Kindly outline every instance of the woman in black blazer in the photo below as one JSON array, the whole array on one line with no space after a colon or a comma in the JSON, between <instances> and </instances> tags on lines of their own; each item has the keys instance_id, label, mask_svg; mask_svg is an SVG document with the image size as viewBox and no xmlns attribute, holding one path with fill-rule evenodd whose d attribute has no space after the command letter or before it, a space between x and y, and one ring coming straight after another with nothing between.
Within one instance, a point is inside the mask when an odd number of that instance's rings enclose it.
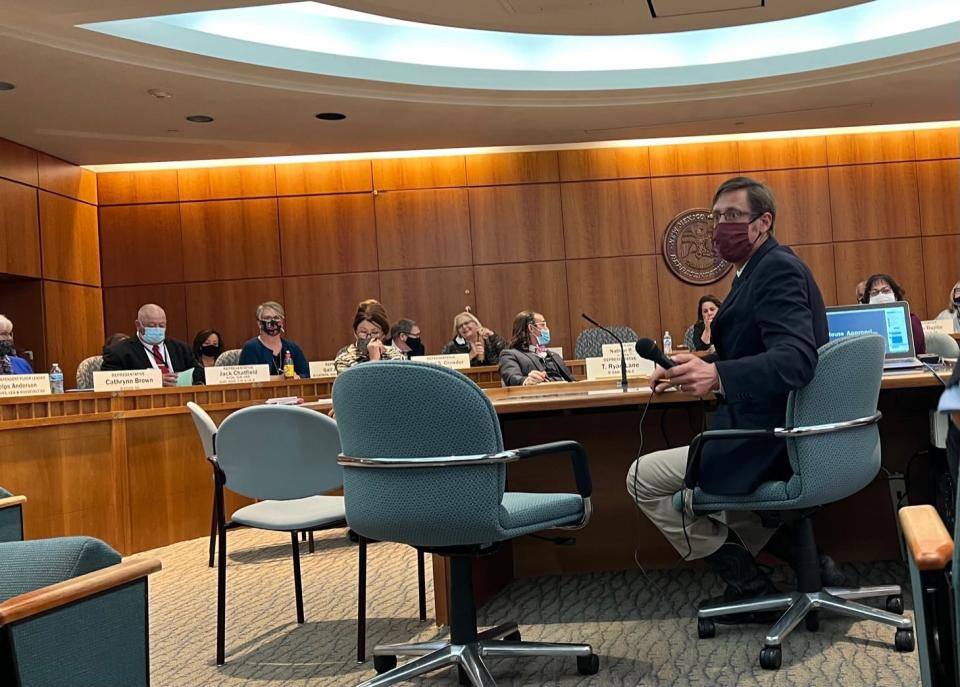
<instances>
[{"instance_id":1,"label":"woman in black blazer","mask_svg":"<svg viewBox=\"0 0 960 687\"><path fill-rule=\"evenodd\" d=\"M513 337L509 348L502 351L500 355L499 367L502 380L505 386L533 385L549 381L574 381L573 376L559 355L546 349L550 341L550 331L543 315L526 309L516 315L513 325Z\"/></svg>"}]
</instances>

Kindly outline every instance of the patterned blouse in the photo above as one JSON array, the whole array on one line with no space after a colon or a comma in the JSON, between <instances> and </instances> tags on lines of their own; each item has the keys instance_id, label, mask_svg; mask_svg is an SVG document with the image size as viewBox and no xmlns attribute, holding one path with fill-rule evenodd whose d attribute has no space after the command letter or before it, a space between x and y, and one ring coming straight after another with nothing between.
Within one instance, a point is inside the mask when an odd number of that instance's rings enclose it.
<instances>
[{"instance_id":1,"label":"patterned blouse","mask_svg":"<svg viewBox=\"0 0 960 687\"><path fill-rule=\"evenodd\" d=\"M339 374L348 369L360 363L369 361L368 357L361 358L359 352L355 343L342 349L337 355L334 361L335 371ZM407 358L400 350L393 346L386 346L382 354L382 360L403 360Z\"/></svg>"}]
</instances>

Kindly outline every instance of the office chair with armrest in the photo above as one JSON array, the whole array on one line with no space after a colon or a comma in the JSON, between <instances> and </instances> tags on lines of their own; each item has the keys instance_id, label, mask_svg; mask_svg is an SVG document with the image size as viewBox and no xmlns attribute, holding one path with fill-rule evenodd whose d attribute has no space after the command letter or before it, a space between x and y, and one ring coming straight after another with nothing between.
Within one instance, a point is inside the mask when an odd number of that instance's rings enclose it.
<instances>
[{"instance_id":1,"label":"office chair with armrest","mask_svg":"<svg viewBox=\"0 0 960 687\"><path fill-rule=\"evenodd\" d=\"M215 362L215 366L232 366L239 365L239 362L241 353L241 349L229 349L222 352L217 358Z\"/></svg>"},{"instance_id":2,"label":"office chair with armrest","mask_svg":"<svg viewBox=\"0 0 960 687\"><path fill-rule=\"evenodd\" d=\"M121 562L119 554L104 543L91 537L65 537L52 539L0 543L0 684L33 687L120 685L127 687L146 687L150 685L147 576L161 568L159 559Z\"/></svg>"},{"instance_id":3,"label":"office chair with armrest","mask_svg":"<svg viewBox=\"0 0 960 687\"><path fill-rule=\"evenodd\" d=\"M575 345L575 357L580 360L589 357L598 357L602 355L602 345L607 344L617 344L616 340L608 333L599 328L584 329L578 336ZM638 337L637 333L631 328L627 326L611 326L610 329L625 342L635 342Z\"/></svg>"},{"instance_id":4,"label":"office chair with armrest","mask_svg":"<svg viewBox=\"0 0 960 687\"><path fill-rule=\"evenodd\" d=\"M960 355L960 344L949 335L937 332L925 333L926 351L929 354L935 354L947 359L957 359Z\"/></svg>"},{"instance_id":5,"label":"office chair with armrest","mask_svg":"<svg viewBox=\"0 0 960 687\"><path fill-rule=\"evenodd\" d=\"M711 638L716 632L713 618L742 613L784 610L784 614L767 634L759 661L764 669L779 669L782 660L782 640L803 620L811 631L818 626L817 610L821 609L896 626L895 645L898 651L914 650L913 623L902 615L901 587L894 585L843 589L822 587L819 560L810 516L822 505L846 498L871 483L879 471L881 460L877 407L885 345L883 337L873 334L834 340L821 347L815 375L809 385L789 394L785 428L769 430L718 430L702 432L691 445L686 484L694 487L692 503L695 514L723 511L756 511L769 520L789 528L796 546L798 591L739 602L706 604L698 610L698 633L701 638ZM705 493L696 483L697 465L704 444L708 441L772 436L785 438L793 475L786 481L762 483L752 494L732 496ZM887 612L851 600L887 596ZM679 491L673 500L678 509L683 508L683 493Z\"/></svg>"},{"instance_id":6,"label":"office chair with armrest","mask_svg":"<svg viewBox=\"0 0 960 687\"><path fill-rule=\"evenodd\" d=\"M379 645L374 650L374 665L379 675L363 683L362 687L384 687L455 664L459 668L461 682L486 687L496 685L482 658L492 656L575 656L581 674L596 674L600 663L588 644L521 643L518 627L513 622L478 633L472 581L473 557L495 550L502 541L552 528L580 528L589 520L591 484L586 455L576 442L564 442L504 451L498 418L489 400L479 387L459 372L424 363L395 361L366 363L343 372L334 383L333 400L341 437L347 523L364 538L404 543L450 559L450 641ZM564 452L572 457L578 494L538 494L505 492L506 463L536 456ZM396 669L398 655L420 657Z\"/></svg>"},{"instance_id":7,"label":"office chair with armrest","mask_svg":"<svg viewBox=\"0 0 960 687\"><path fill-rule=\"evenodd\" d=\"M86 358L80 362L76 371L76 389L93 389L94 384L93 377L94 372L101 370L103 362L103 355L97 355Z\"/></svg>"},{"instance_id":8,"label":"office chair with armrest","mask_svg":"<svg viewBox=\"0 0 960 687\"><path fill-rule=\"evenodd\" d=\"M26 496L15 495L0 486L0 542L22 541L24 536L23 530L22 504L26 502Z\"/></svg>"}]
</instances>

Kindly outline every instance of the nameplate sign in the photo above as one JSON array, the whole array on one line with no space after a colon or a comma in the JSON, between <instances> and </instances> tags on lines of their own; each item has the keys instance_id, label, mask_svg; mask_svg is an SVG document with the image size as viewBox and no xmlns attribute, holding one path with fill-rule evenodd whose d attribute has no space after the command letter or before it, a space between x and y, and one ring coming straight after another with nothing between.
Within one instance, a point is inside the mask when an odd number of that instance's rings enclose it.
<instances>
[{"instance_id":1,"label":"nameplate sign","mask_svg":"<svg viewBox=\"0 0 960 687\"><path fill-rule=\"evenodd\" d=\"M315 378L334 377L338 375L333 360L328 360L326 361L313 361L309 362L310 377Z\"/></svg>"},{"instance_id":2,"label":"nameplate sign","mask_svg":"<svg viewBox=\"0 0 960 687\"><path fill-rule=\"evenodd\" d=\"M266 364L257 364L255 365L243 365L215 366L205 368L206 385L239 384L247 384L257 382L270 382L270 367Z\"/></svg>"},{"instance_id":3,"label":"nameplate sign","mask_svg":"<svg viewBox=\"0 0 960 687\"><path fill-rule=\"evenodd\" d=\"M463 354L452 354L438 355L418 356L412 357L410 361L417 362L431 363L454 370L467 369L470 367L470 355L465 353Z\"/></svg>"},{"instance_id":4,"label":"nameplate sign","mask_svg":"<svg viewBox=\"0 0 960 687\"><path fill-rule=\"evenodd\" d=\"M949 335L953 334L953 324L952 320L945 320L930 320L922 321L922 328L925 334L938 333Z\"/></svg>"},{"instance_id":5,"label":"nameplate sign","mask_svg":"<svg viewBox=\"0 0 960 687\"><path fill-rule=\"evenodd\" d=\"M621 379L621 360L618 346L617 356L585 358L587 381ZM627 355L626 360L628 378L649 377L654 372L654 364L650 361L637 357L631 358Z\"/></svg>"},{"instance_id":6,"label":"nameplate sign","mask_svg":"<svg viewBox=\"0 0 960 687\"><path fill-rule=\"evenodd\" d=\"M22 396L49 395L51 392L49 375L45 374L23 374L21 375L4 375L0 376L0 396Z\"/></svg>"},{"instance_id":7,"label":"nameplate sign","mask_svg":"<svg viewBox=\"0 0 960 687\"><path fill-rule=\"evenodd\" d=\"M619 361L621 354L620 344L614 343L612 344L603 344L601 357L606 358L615 358ZM624 342L623 347L624 354L627 361L636 360L640 361L643 360L636 351L636 342Z\"/></svg>"},{"instance_id":8,"label":"nameplate sign","mask_svg":"<svg viewBox=\"0 0 960 687\"><path fill-rule=\"evenodd\" d=\"M94 391L114 391L162 388L162 376L159 370L153 369L144 369L142 370L105 371L97 371L93 372L94 384Z\"/></svg>"}]
</instances>

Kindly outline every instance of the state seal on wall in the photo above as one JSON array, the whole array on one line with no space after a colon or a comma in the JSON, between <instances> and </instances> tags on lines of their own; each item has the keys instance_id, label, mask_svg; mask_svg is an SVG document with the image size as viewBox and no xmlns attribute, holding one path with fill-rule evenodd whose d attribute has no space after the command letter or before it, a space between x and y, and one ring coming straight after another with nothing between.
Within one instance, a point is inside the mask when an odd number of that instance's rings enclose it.
<instances>
[{"instance_id":1,"label":"state seal on wall","mask_svg":"<svg viewBox=\"0 0 960 687\"><path fill-rule=\"evenodd\" d=\"M680 279L690 284L703 285L713 283L721 279L731 268L732 264L722 259L716 251L713 238L714 234L713 228L708 218L709 210L696 208L679 213L668 225L663 240L662 252L669 269Z\"/></svg>"}]
</instances>

